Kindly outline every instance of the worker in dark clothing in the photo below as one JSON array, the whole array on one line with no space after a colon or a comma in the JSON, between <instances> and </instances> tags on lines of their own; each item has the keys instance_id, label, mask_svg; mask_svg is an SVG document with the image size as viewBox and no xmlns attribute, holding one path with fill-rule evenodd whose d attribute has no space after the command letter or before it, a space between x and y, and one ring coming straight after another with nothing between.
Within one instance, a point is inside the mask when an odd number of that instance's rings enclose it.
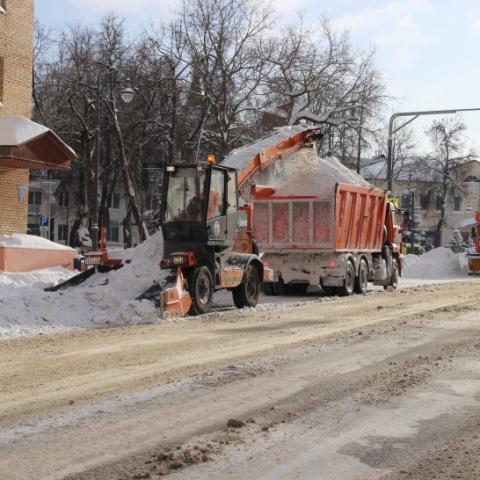
<instances>
[{"instance_id":1,"label":"worker in dark clothing","mask_svg":"<svg viewBox=\"0 0 480 480\"><path fill-rule=\"evenodd\" d=\"M200 194L196 196L191 199L187 208L187 220L194 221L202 221L202 217L203 207L205 195L205 181L204 181L202 190ZM210 186L209 198L207 214L207 219L210 219L219 214L219 210L220 202L218 194L214 190L213 186Z\"/></svg>"}]
</instances>

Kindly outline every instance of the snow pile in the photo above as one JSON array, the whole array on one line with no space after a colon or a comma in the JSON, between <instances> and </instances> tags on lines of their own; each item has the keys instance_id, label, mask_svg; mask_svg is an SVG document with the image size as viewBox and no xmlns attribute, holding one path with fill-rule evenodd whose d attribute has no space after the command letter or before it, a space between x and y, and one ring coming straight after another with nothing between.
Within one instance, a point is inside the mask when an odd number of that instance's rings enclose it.
<instances>
[{"instance_id":1,"label":"snow pile","mask_svg":"<svg viewBox=\"0 0 480 480\"><path fill-rule=\"evenodd\" d=\"M158 268L163 252L163 240L160 231L147 241L134 249L123 251L122 256L132 261L119 270L103 274L96 273L87 281L79 286L63 291L47 293L42 289L74 273L58 268L19 274L0 272L0 339L31 334L64 330L70 328L162 322L159 318L159 312L151 301L146 300L138 301L134 299L145 291L155 281L167 275Z\"/></svg>"},{"instance_id":2,"label":"snow pile","mask_svg":"<svg viewBox=\"0 0 480 480\"><path fill-rule=\"evenodd\" d=\"M50 240L38 236L22 234L15 234L11 235L0 235L0 247L17 248L32 249L55 250L75 250L71 248L71 247L52 242Z\"/></svg>"},{"instance_id":3,"label":"snow pile","mask_svg":"<svg viewBox=\"0 0 480 480\"><path fill-rule=\"evenodd\" d=\"M336 182L362 186L371 186L364 178L347 168L335 157L320 158L317 154L316 148L304 148L293 154L285 157L268 167L255 178L254 182L259 185L281 187L276 191L276 195L304 195L329 196ZM278 129L266 136L231 152L222 163L222 165L229 166L241 171L261 152L266 148L276 144L306 130L306 127L297 125L283 127Z\"/></svg>"},{"instance_id":4,"label":"snow pile","mask_svg":"<svg viewBox=\"0 0 480 480\"><path fill-rule=\"evenodd\" d=\"M362 177L346 167L335 157L331 156L324 159L317 155L315 149L303 149L268 168L257 177L256 183L264 185L278 186L274 194L279 196L302 195L307 195L325 197L331 196L332 191L336 183L344 183L352 185L371 187Z\"/></svg>"},{"instance_id":5,"label":"snow pile","mask_svg":"<svg viewBox=\"0 0 480 480\"><path fill-rule=\"evenodd\" d=\"M449 249L440 247L430 251L420 256L410 254L403 257L404 261L404 267L403 276L408 279L446 279L455 278L465 273L465 261L460 256L455 254Z\"/></svg>"},{"instance_id":6,"label":"snow pile","mask_svg":"<svg viewBox=\"0 0 480 480\"><path fill-rule=\"evenodd\" d=\"M70 278L79 272L66 269L60 266L29 272L13 273L0 271L0 297L4 297L15 294L19 292L23 294L29 293L34 294L38 293L38 289L43 289L53 286Z\"/></svg>"}]
</instances>

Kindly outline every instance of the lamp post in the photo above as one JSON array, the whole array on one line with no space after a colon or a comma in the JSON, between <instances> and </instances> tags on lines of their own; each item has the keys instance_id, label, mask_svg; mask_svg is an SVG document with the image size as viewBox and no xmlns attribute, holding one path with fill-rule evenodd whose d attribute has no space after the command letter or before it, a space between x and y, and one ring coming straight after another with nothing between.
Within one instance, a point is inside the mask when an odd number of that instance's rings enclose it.
<instances>
[{"instance_id":1,"label":"lamp post","mask_svg":"<svg viewBox=\"0 0 480 480\"><path fill-rule=\"evenodd\" d=\"M97 77L96 98L96 118L95 141L95 157L94 170L95 179L94 186L94 206L92 232L92 251L98 251L99 247L98 242L99 235L98 216L99 205L98 204L98 187L99 173L100 151L100 109L103 99L103 93L100 87L100 76ZM126 78L127 85L120 93L122 100L127 104L131 102L134 95L134 91L130 86L130 79Z\"/></svg>"},{"instance_id":2,"label":"lamp post","mask_svg":"<svg viewBox=\"0 0 480 480\"><path fill-rule=\"evenodd\" d=\"M470 202L473 198L477 203L477 208L475 209L477 212L478 208L478 198L476 197L470 197L467 202L466 210L467 212L471 212L473 209L471 204Z\"/></svg>"},{"instance_id":3,"label":"lamp post","mask_svg":"<svg viewBox=\"0 0 480 480\"><path fill-rule=\"evenodd\" d=\"M469 109L441 110L429 111L405 112L394 113L390 118L389 123L387 146L387 190L392 191L392 179L393 175L392 168L392 141L393 133L395 133L410 123L421 115L453 114L466 111L478 111L480 108L471 108ZM393 130L393 124L395 119L401 116L414 116L412 118L400 126Z\"/></svg>"}]
</instances>

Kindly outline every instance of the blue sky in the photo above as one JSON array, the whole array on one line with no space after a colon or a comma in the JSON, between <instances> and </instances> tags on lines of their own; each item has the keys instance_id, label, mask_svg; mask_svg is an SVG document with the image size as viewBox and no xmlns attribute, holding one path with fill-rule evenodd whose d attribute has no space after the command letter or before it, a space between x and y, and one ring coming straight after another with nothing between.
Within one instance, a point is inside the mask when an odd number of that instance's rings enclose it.
<instances>
[{"instance_id":1,"label":"blue sky","mask_svg":"<svg viewBox=\"0 0 480 480\"><path fill-rule=\"evenodd\" d=\"M313 23L325 12L336 26L350 29L352 42L365 49L374 44L377 50L377 63L387 79L389 93L401 100L392 106L392 112L454 109L459 108L480 108L480 2L476 0L378 0L304 0L300 3L289 0L274 0L284 22L295 16L294 10L300 7ZM113 10L128 17L128 25L132 32L149 25L151 21L160 21L166 19L177 5L177 0L35 0L35 15L40 22L50 27L59 26L67 22L96 23L104 13ZM480 149L480 111L464 113L463 118L468 127L467 134L469 143ZM427 146L423 138L423 128L436 117L422 117L410 124L416 129L422 150L426 150Z\"/></svg>"}]
</instances>

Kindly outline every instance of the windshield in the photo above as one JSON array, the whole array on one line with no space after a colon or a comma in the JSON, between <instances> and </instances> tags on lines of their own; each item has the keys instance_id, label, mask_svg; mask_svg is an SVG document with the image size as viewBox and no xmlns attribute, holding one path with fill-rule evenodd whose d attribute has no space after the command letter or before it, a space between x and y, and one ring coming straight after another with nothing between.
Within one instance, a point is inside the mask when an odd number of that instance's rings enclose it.
<instances>
[{"instance_id":1,"label":"windshield","mask_svg":"<svg viewBox=\"0 0 480 480\"><path fill-rule=\"evenodd\" d=\"M165 207L165 222L184 221L190 221L195 222L202 221L203 207L203 198L202 191L205 178L205 171L194 168L177 168L175 172L170 172L169 176L167 198L167 203Z\"/></svg>"}]
</instances>

